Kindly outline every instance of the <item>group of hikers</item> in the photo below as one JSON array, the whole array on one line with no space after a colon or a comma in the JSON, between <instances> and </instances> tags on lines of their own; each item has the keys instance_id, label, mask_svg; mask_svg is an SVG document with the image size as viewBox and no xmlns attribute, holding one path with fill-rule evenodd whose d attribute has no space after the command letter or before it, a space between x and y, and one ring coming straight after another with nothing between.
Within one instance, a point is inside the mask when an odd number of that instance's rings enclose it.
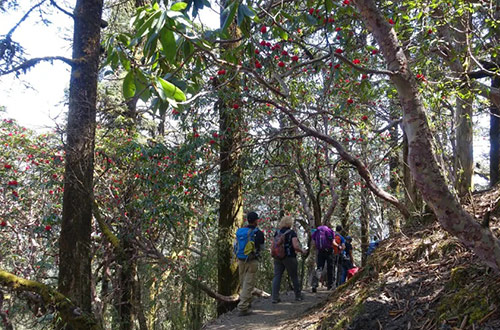
<instances>
[{"instance_id":1,"label":"group of hikers","mask_svg":"<svg viewBox=\"0 0 500 330\"><path fill-rule=\"evenodd\" d=\"M312 243L317 252L316 267L312 277L312 292L316 293L326 265L326 287L329 291L345 282L349 271L356 269L352 253L352 237L342 235L343 231L340 225L336 226L335 231L324 224L312 230ZM247 215L248 224L244 227L237 230L234 250L238 261L240 285L240 301L237 307L239 316L249 315L254 287L258 266L258 261L265 242L264 234L257 226L258 214L250 211ZM297 253L306 254L307 250L301 247L297 234L293 229L294 225L293 217L286 215L281 218L271 244L271 253L274 263L274 273L271 298L273 305L280 302L280 289L282 276L286 270L292 282L296 301L303 301L301 286L299 283Z\"/></svg>"}]
</instances>

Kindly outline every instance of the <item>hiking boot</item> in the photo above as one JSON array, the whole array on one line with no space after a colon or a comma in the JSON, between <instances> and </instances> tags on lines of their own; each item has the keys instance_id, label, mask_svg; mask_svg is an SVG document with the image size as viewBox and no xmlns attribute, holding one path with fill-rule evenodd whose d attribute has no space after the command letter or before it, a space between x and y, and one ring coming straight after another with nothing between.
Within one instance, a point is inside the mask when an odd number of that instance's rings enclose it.
<instances>
[{"instance_id":1,"label":"hiking boot","mask_svg":"<svg viewBox=\"0 0 500 330\"><path fill-rule=\"evenodd\" d=\"M278 299L274 299L272 300L272 304L276 304L282 301L281 300L279 297Z\"/></svg>"},{"instance_id":2,"label":"hiking boot","mask_svg":"<svg viewBox=\"0 0 500 330\"><path fill-rule=\"evenodd\" d=\"M311 291L313 292L311 293L316 293L317 292L317 288L315 287L313 287Z\"/></svg>"},{"instance_id":3,"label":"hiking boot","mask_svg":"<svg viewBox=\"0 0 500 330\"><path fill-rule=\"evenodd\" d=\"M249 310L240 310L237 315L240 316L247 316L252 314L253 313Z\"/></svg>"}]
</instances>

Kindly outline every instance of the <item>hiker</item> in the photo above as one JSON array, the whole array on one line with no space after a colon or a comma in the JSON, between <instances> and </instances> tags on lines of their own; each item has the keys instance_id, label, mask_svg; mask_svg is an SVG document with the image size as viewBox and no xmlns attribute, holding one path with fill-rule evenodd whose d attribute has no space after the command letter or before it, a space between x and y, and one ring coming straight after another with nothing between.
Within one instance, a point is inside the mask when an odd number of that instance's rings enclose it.
<instances>
[{"instance_id":1,"label":"hiker","mask_svg":"<svg viewBox=\"0 0 500 330\"><path fill-rule=\"evenodd\" d=\"M248 225L237 230L236 234L235 251L238 261L240 288L240 300L237 307L239 316L250 315L250 308L252 300L252 293L255 283L259 257L264 244L264 234L257 226L257 221L259 217L257 213L252 211L247 214Z\"/></svg>"},{"instance_id":2,"label":"hiker","mask_svg":"<svg viewBox=\"0 0 500 330\"><path fill-rule=\"evenodd\" d=\"M296 251L305 254L306 250L302 249L298 240L297 233L292 229L294 222L293 218L287 215L282 218L278 226L279 229L274 233L274 241L276 241L282 236L284 251L284 257L282 258L274 257L274 275L272 283L272 303L275 304L280 302L280 293L281 279L285 269L292 281L295 294L295 301L302 301L303 297L299 283L298 276L298 264L296 256Z\"/></svg>"},{"instance_id":3,"label":"hiker","mask_svg":"<svg viewBox=\"0 0 500 330\"><path fill-rule=\"evenodd\" d=\"M312 293L317 292L318 283L326 263L327 277L327 289L330 290L333 285L333 250L334 238L335 234L332 229L325 225L321 225L316 228L313 232L311 237L313 243L316 248L317 252L317 260L316 258L317 267L315 272L313 272L312 285Z\"/></svg>"},{"instance_id":4,"label":"hiker","mask_svg":"<svg viewBox=\"0 0 500 330\"><path fill-rule=\"evenodd\" d=\"M337 288L341 283L342 268L341 261L341 255L345 248L345 238L340 234L343 229L341 225L337 225L335 231L335 235L333 247L333 261L334 267L335 285Z\"/></svg>"},{"instance_id":5,"label":"hiker","mask_svg":"<svg viewBox=\"0 0 500 330\"><path fill-rule=\"evenodd\" d=\"M370 242L366 253L367 256L371 255L375 250L378 246L379 244L379 240L377 236L373 236L373 241Z\"/></svg>"},{"instance_id":6,"label":"hiker","mask_svg":"<svg viewBox=\"0 0 500 330\"><path fill-rule=\"evenodd\" d=\"M352 240L351 236L346 236L345 239L345 248L343 252L342 250L342 264L341 262L342 269L342 273L340 281L340 284L343 284L346 280L347 275L349 270L355 267L352 252L353 247L352 246Z\"/></svg>"}]
</instances>

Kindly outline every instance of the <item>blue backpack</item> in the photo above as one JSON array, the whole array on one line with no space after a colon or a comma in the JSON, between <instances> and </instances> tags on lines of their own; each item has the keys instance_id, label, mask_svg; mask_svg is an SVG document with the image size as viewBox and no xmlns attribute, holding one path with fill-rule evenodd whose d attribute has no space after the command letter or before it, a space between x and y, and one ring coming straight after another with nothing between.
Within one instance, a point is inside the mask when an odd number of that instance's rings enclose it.
<instances>
[{"instance_id":1,"label":"blue backpack","mask_svg":"<svg viewBox=\"0 0 500 330\"><path fill-rule=\"evenodd\" d=\"M236 236L234 246L234 252L236 256L239 260L244 260L244 261L256 259L255 235L258 230L258 228L253 229L246 227L243 228L239 228L236 232Z\"/></svg>"}]
</instances>

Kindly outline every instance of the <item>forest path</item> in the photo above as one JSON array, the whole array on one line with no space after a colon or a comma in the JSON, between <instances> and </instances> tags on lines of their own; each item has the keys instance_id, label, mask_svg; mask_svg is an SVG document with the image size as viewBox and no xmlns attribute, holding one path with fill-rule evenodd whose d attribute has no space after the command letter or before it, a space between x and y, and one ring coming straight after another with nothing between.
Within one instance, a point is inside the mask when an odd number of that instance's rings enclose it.
<instances>
[{"instance_id":1,"label":"forest path","mask_svg":"<svg viewBox=\"0 0 500 330\"><path fill-rule=\"evenodd\" d=\"M327 291L326 288L318 288L318 293L312 293L309 291L303 291L304 301L295 301L294 291L282 292L280 296L281 302L273 305L270 298L259 298L253 300L252 307L252 314L245 316L238 316L238 312L236 309L214 320L202 327L203 330L255 329L278 330L290 325L299 317L326 302L332 291Z\"/></svg>"}]
</instances>

